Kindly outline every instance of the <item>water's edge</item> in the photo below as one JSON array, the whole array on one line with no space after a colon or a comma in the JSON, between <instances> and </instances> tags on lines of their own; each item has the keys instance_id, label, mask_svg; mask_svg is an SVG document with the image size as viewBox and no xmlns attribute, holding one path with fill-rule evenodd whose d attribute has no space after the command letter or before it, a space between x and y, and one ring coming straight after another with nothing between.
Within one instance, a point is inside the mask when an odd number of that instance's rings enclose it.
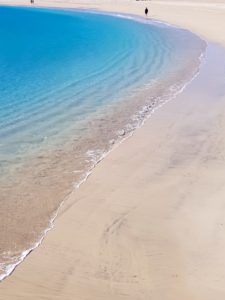
<instances>
[{"instance_id":1,"label":"water's edge","mask_svg":"<svg viewBox=\"0 0 225 300\"><path fill-rule=\"evenodd\" d=\"M96 157L95 153L90 153L92 164L89 170L85 173L83 177L74 187L77 190L82 184L86 182L88 178L92 173L95 167L116 148L123 142L134 134L135 130L143 126L153 113L163 105L172 100L176 98L179 94L183 92L188 85L199 75L200 70L205 58L205 51L198 57L199 63L196 73L192 74L192 78L180 86L177 87L169 97L169 98L162 102L158 105L154 106L143 106L141 110L137 112L134 117L138 119L136 126L130 130L126 132L126 128L121 128L122 134L118 136L118 138L112 145L109 150L102 153L100 157ZM18 265L34 250L42 243L48 232L54 227L54 223L59 213L62 206L74 190L73 188L70 194L64 198L58 208L57 208L49 221L49 225L42 233L37 242L33 244L30 248L22 252L20 256L17 257L17 263L9 264L4 268L5 274L0 276L0 282L2 281L10 275L11 275ZM103 12L94 10L80 9L72 9L78 11L82 11L99 14L104 14L114 16L121 18L131 19L137 22L145 22L146 24L146 19L139 16L117 13ZM175 28L180 28L169 24L155 20L151 20L148 24L159 24L163 26L169 26ZM48 7L51 8L63 10L63 8ZM207 48L207 42L205 41L206 46ZM198 38L203 41L201 37ZM191 32L195 36L197 35ZM188 31L190 30L184 29Z\"/></svg>"}]
</instances>

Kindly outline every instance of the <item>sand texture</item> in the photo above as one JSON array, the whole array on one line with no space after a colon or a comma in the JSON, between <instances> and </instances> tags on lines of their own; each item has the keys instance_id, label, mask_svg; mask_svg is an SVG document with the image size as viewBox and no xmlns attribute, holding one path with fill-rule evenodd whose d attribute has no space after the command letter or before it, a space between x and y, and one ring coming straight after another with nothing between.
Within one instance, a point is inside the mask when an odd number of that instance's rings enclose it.
<instances>
[{"instance_id":1,"label":"sand texture","mask_svg":"<svg viewBox=\"0 0 225 300\"><path fill-rule=\"evenodd\" d=\"M198 77L175 99L157 110L141 128L135 131L134 135L123 143L107 156L96 168L85 184L71 194L56 220L54 229L50 231L41 246L29 255L10 277L0 283L0 300L56 299L69 300L120 300L124 299L135 300L200 300L225 299L225 136L225 49L209 44L206 60ZM40 5L87 7L93 7L105 10L142 14L147 2L153 17L189 29L207 39L225 46L225 1L139 1L90 1L85 6L84 1L49 1L36 1ZM16 1L21 4L26 2Z\"/></svg>"}]
</instances>

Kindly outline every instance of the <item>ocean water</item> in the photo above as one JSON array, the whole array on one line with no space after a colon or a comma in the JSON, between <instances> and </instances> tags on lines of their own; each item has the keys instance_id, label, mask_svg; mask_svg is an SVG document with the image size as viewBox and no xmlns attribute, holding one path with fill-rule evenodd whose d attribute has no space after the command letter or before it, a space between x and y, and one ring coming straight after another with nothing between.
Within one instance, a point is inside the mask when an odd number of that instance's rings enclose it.
<instances>
[{"instance_id":1,"label":"ocean water","mask_svg":"<svg viewBox=\"0 0 225 300\"><path fill-rule=\"evenodd\" d=\"M172 98L197 74L206 45L203 41L190 32L160 23L130 16L122 17L88 11L9 7L0 7L0 209L1 213L0 226L0 280L6 277L31 249L36 247L46 232L51 227L58 208L73 188L83 182L95 164L116 144L131 134L136 127L140 126L147 116L158 107Z\"/></svg>"}]
</instances>

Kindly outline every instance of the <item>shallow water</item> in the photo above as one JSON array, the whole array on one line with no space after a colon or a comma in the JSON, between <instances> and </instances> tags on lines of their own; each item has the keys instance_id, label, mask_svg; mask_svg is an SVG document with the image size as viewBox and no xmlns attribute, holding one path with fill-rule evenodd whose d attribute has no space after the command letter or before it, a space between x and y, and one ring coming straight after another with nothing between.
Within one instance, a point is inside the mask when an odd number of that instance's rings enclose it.
<instances>
[{"instance_id":1,"label":"shallow water","mask_svg":"<svg viewBox=\"0 0 225 300\"><path fill-rule=\"evenodd\" d=\"M0 278L4 278L20 260L20 253L36 245L50 224L56 210L75 185L79 185L98 160L117 143L138 127L154 108L171 99L198 72L201 56L206 46L204 42L190 32L154 22L145 21L139 22L134 20L90 12L67 10L39 9L8 7L0 7L0 184L0 208L1 212L0 229Z\"/></svg>"}]
</instances>

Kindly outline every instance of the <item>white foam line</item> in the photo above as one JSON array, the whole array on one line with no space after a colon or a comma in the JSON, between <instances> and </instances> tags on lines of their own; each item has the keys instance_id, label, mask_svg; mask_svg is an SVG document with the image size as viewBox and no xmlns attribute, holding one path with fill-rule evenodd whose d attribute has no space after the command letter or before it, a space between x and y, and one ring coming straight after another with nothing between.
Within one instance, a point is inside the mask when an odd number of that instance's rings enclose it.
<instances>
[{"instance_id":1,"label":"white foam line","mask_svg":"<svg viewBox=\"0 0 225 300\"><path fill-rule=\"evenodd\" d=\"M138 128L142 127L154 112L170 101L176 98L179 94L183 92L186 87L199 75L200 71L200 67L202 63L205 56L205 51L199 57L200 64L198 69L191 79L184 84L181 88L168 98L168 100L157 106L149 109L148 110L147 106L143 106L141 110L137 114L141 116L141 112L143 113L147 107L147 111L142 121L137 124L137 126L132 128L132 131L125 135L123 138L119 137L115 144L107 151L102 153L102 154L93 164L90 169L86 173L83 179L76 184L75 187L77 189L84 183L86 182L89 177L92 173L95 167L106 157L115 149L120 145L126 140L131 137ZM64 199L56 210L53 215L49 222L49 227L44 230L42 235L39 241L38 241L32 246L28 249L22 252L18 259L17 263L7 265L4 269L5 273L0 276L0 282L10 275L21 262L35 249L40 246L47 234L54 226L54 222L57 216L67 197L64 198ZM109 15L113 15L119 17L128 18L128 15L109 13ZM141 17L129 16L136 21L140 21ZM156 23L167 24L160 21L153 21ZM169 25L168 26L175 27L177 26ZM101 12L93 12L101 14ZM142 20L146 21L143 17ZM209 44L205 41L206 45ZM107 13L102 12L105 14ZM194 33L191 34L195 35Z\"/></svg>"},{"instance_id":2,"label":"white foam line","mask_svg":"<svg viewBox=\"0 0 225 300\"><path fill-rule=\"evenodd\" d=\"M54 227L54 222L62 205L63 205L64 201L62 201L58 208L53 215L49 222L50 226L45 229L42 236L39 241L38 241L32 246L28 249L22 252L22 254L18 257L18 261L16 263L7 265L7 266L5 269L6 273L2 275L0 275L0 281L1 281L12 273L15 269L25 258L28 255L36 248L41 244L47 233L49 231Z\"/></svg>"},{"instance_id":3,"label":"white foam line","mask_svg":"<svg viewBox=\"0 0 225 300\"><path fill-rule=\"evenodd\" d=\"M138 112L138 116L143 116L143 111L144 113L144 117L142 121L138 123L137 122L137 126L132 128L132 131L131 131L122 138L115 142L114 146L113 146L107 151L102 153L102 154L99 159L98 158L90 169L85 175L83 179L77 184L76 183L75 187L77 190L80 186L80 185L84 183L92 173L94 168L106 157L115 149L124 142L124 141L132 136L136 130L136 129L141 128L154 112L160 108L167 103L173 100L186 89L187 86L199 75L200 71L200 67L202 64L205 57L205 53L201 53L199 57L200 64L198 69L191 79L186 82L182 87L178 88L178 90L165 101L157 106L150 109L148 109L146 105L142 107L142 109Z\"/></svg>"}]
</instances>

